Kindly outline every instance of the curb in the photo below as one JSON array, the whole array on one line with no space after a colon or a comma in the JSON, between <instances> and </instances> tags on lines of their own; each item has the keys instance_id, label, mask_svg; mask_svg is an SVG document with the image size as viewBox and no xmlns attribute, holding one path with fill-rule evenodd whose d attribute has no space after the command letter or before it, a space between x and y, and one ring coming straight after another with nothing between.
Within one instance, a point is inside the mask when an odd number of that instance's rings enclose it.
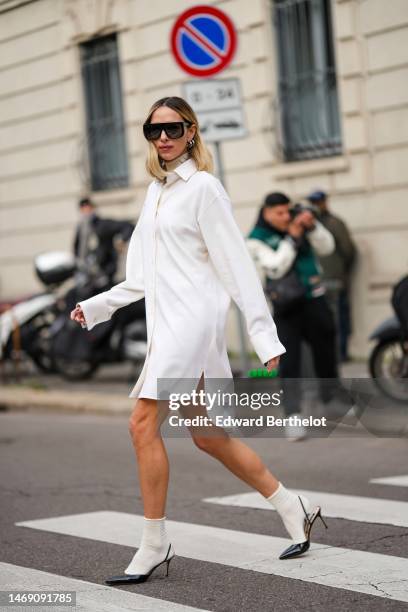
<instances>
[{"instance_id":1,"label":"curb","mask_svg":"<svg viewBox=\"0 0 408 612\"><path fill-rule=\"evenodd\" d=\"M11 386L0 390L0 411L46 411L51 410L60 412L77 413L84 413L108 415L117 415L130 416L134 403L133 399L122 395L108 394L104 394L92 392L79 392L48 390L43 390L28 388L22 388L18 386Z\"/></svg>"}]
</instances>

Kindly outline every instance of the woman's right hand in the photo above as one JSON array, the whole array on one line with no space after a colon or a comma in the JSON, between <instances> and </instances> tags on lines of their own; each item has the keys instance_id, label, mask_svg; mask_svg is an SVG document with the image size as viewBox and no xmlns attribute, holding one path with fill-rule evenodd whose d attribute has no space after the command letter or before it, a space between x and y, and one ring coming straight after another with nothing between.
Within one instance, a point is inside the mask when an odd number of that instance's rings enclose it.
<instances>
[{"instance_id":1,"label":"woman's right hand","mask_svg":"<svg viewBox=\"0 0 408 612\"><path fill-rule=\"evenodd\" d=\"M272 358L266 363L267 371L270 372L278 367L280 359L280 356L276 356L278 357Z\"/></svg>"},{"instance_id":2,"label":"woman's right hand","mask_svg":"<svg viewBox=\"0 0 408 612\"><path fill-rule=\"evenodd\" d=\"M86 325L86 322L84 314L82 310L81 306L77 305L75 309L71 311L70 316L71 320L75 321L84 326Z\"/></svg>"}]
</instances>

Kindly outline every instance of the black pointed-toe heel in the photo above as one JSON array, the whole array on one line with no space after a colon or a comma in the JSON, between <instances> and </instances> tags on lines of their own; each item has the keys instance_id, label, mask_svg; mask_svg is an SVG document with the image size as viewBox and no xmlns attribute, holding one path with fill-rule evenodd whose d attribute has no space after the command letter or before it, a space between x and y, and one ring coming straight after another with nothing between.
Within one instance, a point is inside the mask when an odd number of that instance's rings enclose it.
<instances>
[{"instance_id":1,"label":"black pointed-toe heel","mask_svg":"<svg viewBox=\"0 0 408 612\"><path fill-rule=\"evenodd\" d=\"M170 543L165 559L156 565L146 574L141 574L129 575L125 574L116 576L112 576L105 579L105 583L110 585L115 584L129 584L142 583L146 581L150 576L156 568L165 563L167 564L166 571L166 576L170 575L169 574L169 565L175 554L170 557L168 556L172 547Z\"/></svg>"},{"instance_id":2,"label":"black pointed-toe heel","mask_svg":"<svg viewBox=\"0 0 408 612\"><path fill-rule=\"evenodd\" d=\"M306 541L297 544L293 544L283 551L279 558L281 560L297 557L303 554L309 550L310 546L310 536L312 527L317 517L319 517L327 530L328 527L321 514L321 507L318 506L314 512L309 516L306 511L304 507L303 502L299 496L299 500L305 513L304 526Z\"/></svg>"}]
</instances>

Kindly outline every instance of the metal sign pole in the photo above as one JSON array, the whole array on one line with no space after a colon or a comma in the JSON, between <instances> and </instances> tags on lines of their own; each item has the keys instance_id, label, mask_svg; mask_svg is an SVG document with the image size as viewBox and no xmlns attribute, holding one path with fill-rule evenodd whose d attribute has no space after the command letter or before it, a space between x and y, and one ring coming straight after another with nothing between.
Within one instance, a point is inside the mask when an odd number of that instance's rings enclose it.
<instances>
[{"instance_id":1,"label":"metal sign pole","mask_svg":"<svg viewBox=\"0 0 408 612\"><path fill-rule=\"evenodd\" d=\"M234 302L237 317L240 346L240 356L242 375L244 377L250 368L250 362L248 356L247 338L246 333L245 326L242 314L239 308ZM223 164L221 150L221 141L214 141L216 162L218 177L225 188L225 177Z\"/></svg>"}]
</instances>

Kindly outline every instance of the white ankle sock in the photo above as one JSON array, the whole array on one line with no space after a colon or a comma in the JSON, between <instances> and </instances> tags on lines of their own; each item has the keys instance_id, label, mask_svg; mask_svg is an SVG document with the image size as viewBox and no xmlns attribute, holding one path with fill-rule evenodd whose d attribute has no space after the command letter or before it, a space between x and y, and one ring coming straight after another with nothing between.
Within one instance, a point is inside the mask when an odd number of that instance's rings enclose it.
<instances>
[{"instance_id":1,"label":"white ankle sock","mask_svg":"<svg viewBox=\"0 0 408 612\"><path fill-rule=\"evenodd\" d=\"M306 541L306 536L304 530L304 525L305 513L299 500L299 496L286 489L280 482L278 488L270 497L266 498L276 510L279 514L286 528L294 543L302 543ZM310 513L310 504L307 498L300 496L307 513Z\"/></svg>"},{"instance_id":2,"label":"white ankle sock","mask_svg":"<svg viewBox=\"0 0 408 612\"><path fill-rule=\"evenodd\" d=\"M128 575L139 574L146 574L155 566L164 560L167 554L170 543L166 532L165 517L158 519L151 519L144 517L144 524L142 537L140 547L134 556L131 562L124 572ZM173 545L169 557L174 554Z\"/></svg>"}]
</instances>

